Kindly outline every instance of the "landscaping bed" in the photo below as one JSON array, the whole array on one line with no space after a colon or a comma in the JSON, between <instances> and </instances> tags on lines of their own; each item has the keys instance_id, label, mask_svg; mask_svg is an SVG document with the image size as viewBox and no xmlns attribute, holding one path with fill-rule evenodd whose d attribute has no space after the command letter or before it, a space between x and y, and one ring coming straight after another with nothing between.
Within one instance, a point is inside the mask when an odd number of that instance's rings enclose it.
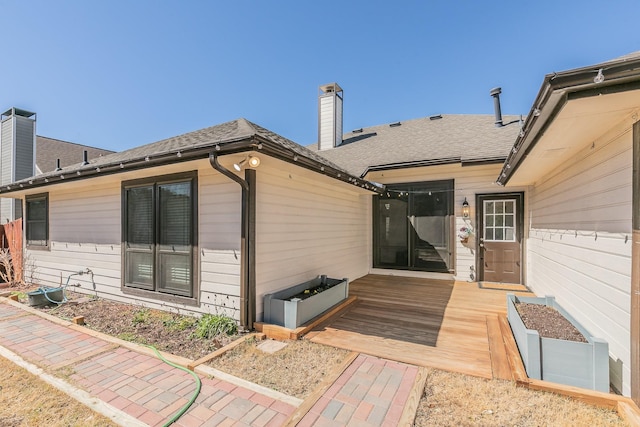
<instances>
[{"instance_id":1,"label":"landscaping bed","mask_svg":"<svg viewBox=\"0 0 640 427\"><path fill-rule=\"evenodd\" d=\"M419 405L414 425L418 427L435 426L622 426L628 425L614 411L595 407L563 396L519 387L513 382L501 380L488 380L431 369L428 373L425 389Z\"/></svg>"},{"instance_id":2,"label":"landscaping bed","mask_svg":"<svg viewBox=\"0 0 640 427\"><path fill-rule=\"evenodd\" d=\"M216 334L210 337L202 338L197 336L199 323L198 318L191 316L147 308L141 306L111 301L99 298L93 298L79 293L67 292L70 303L57 306L36 307L41 311L69 321L78 316L83 316L86 327L124 340L147 345L152 345L159 350L194 360L211 353L236 338L237 335Z\"/></svg>"},{"instance_id":3,"label":"landscaping bed","mask_svg":"<svg viewBox=\"0 0 640 427\"><path fill-rule=\"evenodd\" d=\"M304 399L319 385L323 378L345 359L349 351L314 343L307 340L286 341L287 346L274 353L266 353L256 347L261 343L252 339L247 341L207 363L212 367L288 395Z\"/></svg>"}]
</instances>

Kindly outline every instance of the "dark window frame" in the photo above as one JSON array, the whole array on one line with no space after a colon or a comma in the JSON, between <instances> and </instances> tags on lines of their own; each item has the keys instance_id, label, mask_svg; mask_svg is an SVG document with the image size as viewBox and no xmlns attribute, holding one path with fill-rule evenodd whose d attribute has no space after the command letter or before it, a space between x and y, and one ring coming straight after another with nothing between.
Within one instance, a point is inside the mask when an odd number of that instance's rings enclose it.
<instances>
[{"instance_id":1,"label":"dark window frame","mask_svg":"<svg viewBox=\"0 0 640 427\"><path fill-rule=\"evenodd\" d=\"M49 192L26 196L25 199L24 220L26 248L33 250L50 250L49 229ZM32 240L28 238L30 236L30 232L29 228L34 221L29 219L29 202L44 200L45 204L45 213L44 226L45 234L44 239ZM38 243L32 243L36 241L44 241L44 244Z\"/></svg>"},{"instance_id":2,"label":"dark window frame","mask_svg":"<svg viewBox=\"0 0 640 427\"><path fill-rule=\"evenodd\" d=\"M167 302L197 306L200 298L198 234L198 178L197 171L190 171L181 173L162 175L126 181L121 182L121 243L122 247L121 262L121 289L123 293ZM161 288L159 269L159 258L161 251L159 242L160 214L158 207L158 189L160 185L190 182L191 233L190 238L191 296L180 295ZM152 196L153 204L153 241L151 250L153 262L153 275L152 279L153 289L145 289L141 286L127 282L127 259L128 253L133 251L128 250L127 234L128 220L127 190L132 188L149 187L153 188Z\"/></svg>"},{"instance_id":3,"label":"dark window frame","mask_svg":"<svg viewBox=\"0 0 640 427\"><path fill-rule=\"evenodd\" d=\"M449 256L449 264L446 269L420 267L411 265L413 258L411 251L415 250L413 241L407 237L407 256L406 265L404 261L395 264L381 262L381 245L379 233L380 217L379 208L379 202L389 198L385 195L373 195L372 200L372 240L373 244L372 259L372 267L378 269L416 271L432 273L457 274L457 264L455 230L455 179L440 179L436 180L403 182L386 184L387 189L407 193L407 207L410 211L415 207L414 192L443 191L447 193L446 208L448 212L446 216L450 216L449 231L446 237L450 251Z\"/></svg>"}]
</instances>

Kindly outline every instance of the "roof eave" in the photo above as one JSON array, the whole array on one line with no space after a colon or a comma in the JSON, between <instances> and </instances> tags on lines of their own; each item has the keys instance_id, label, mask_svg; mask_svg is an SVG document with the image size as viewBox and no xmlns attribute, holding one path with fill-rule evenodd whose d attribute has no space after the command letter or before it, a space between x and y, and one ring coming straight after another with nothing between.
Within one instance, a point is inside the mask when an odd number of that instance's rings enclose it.
<instances>
[{"instance_id":1,"label":"roof eave","mask_svg":"<svg viewBox=\"0 0 640 427\"><path fill-rule=\"evenodd\" d=\"M0 188L0 197L9 195L31 189L44 187L65 182L72 182L107 175L183 162L208 158L213 149L220 155L227 155L250 151L258 151L282 160L331 177L360 188L381 194L384 190L374 184L333 167L287 149L268 139L257 135L219 142L218 142L190 149L182 149L121 162L113 162L104 164L70 167L54 173L48 173L16 182Z\"/></svg>"},{"instance_id":2,"label":"roof eave","mask_svg":"<svg viewBox=\"0 0 640 427\"><path fill-rule=\"evenodd\" d=\"M640 58L622 59L586 67L546 75L521 131L514 144L512 149L504 163L501 171L496 181L498 185L506 185L549 126L570 97L582 96L593 96L603 93L608 93L629 89L626 85L640 81ZM597 83L593 80L601 70L604 77L604 81Z\"/></svg>"}]
</instances>

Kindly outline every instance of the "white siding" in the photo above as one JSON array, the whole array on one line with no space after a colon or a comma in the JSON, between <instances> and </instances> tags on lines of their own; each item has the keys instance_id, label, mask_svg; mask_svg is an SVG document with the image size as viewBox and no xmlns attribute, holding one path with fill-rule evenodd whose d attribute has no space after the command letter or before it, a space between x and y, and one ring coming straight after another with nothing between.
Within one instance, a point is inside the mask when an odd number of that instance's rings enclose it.
<instances>
[{"instance_id":1,"label":"white siding","mask_svg":"<svg viewBox=\"0 0 640 427\"><path fill-rule=\"evenodd\" d=\"M371 263L371 195L347 185L278 161L274 167L259 169L257 173L257 197L256 228L257 318L262 319L262 300L264 294L286 288L324 274L330 277L356 279L367 274Z\"/></svg>"},{"instance_id":2,"label":"white siding","mask_svg":"<svg viewBox=\"0 0 640 427\"><path fill-rule=\"evenodd\" d=\"M202 313L224 312L239 319L240 225L240 186L215 172L207 161L129 173L74 183L64 187L54 186L49 189L49 211L50 251L34 250L27 251L27 264L36 268L26 268L27 279L31 274L38 283L49 285L64 284L71 273L88 268L94 272L95 288L88 276L75 276L71 283L82 283L80 291L122 301L131 301L148 306L170 308ZM121 288L121 180L173 173L187 168L198 169L199 233L199 250L201 299L198 307L163 302L122 293Z\"/></svg>"},{"instance_id":3,"label":"white siding","mask_svg":"<svg viewBox=\"0 0 640 427\"><path fill-rule=\"evenodd\" d=\"M626 133L606 135L599 139L592 148L591 143L567 164L548 175L534 186L529 195L531 224L528 243L528 285L538 295L551 295L594 335L608 341L612 362L611 383L626 395L630 394L630 303L632 183L632 148L631 133L629 128Z\"/></svg>"},{"instance_id":4,"label":"white siding","mask_svg":"<svg viewBox=\"0 0 640 427\"><path fill-rule=\"evenodd\" d=\"M462 166L458 164L408 169L394 170L368 174L367 179L385 184L443 180L454 179L454 197L455 221L454 238L456 242L455 249L455 280L464 281L477 281L476 266L476 246L475 235L470 238L464 245L457 237L457 232L462 226L470 224L476 232L476 222L475 217L476 213L475 198L477 194L491 194L495 193L524 191L524 188L504 188L496 185L495 181L499 174L502 165ZM465 220L462 216L462 204L465 196L470 206L470 218ZM431 277L437 277L433 273Z\"/></svg>"},{"instance_id":5,"label":"white siding","mask_svg":"<svg viewBox=\"0 0 640 427\"><path fill-rule=\"evenodd\" d=\"M321 95L319 99L319 150L325 150L333 148L342 141L342 129L343 125L342 116L342 98L335 93L330 93L325 95Z\"/></svg>"}]
</instances>

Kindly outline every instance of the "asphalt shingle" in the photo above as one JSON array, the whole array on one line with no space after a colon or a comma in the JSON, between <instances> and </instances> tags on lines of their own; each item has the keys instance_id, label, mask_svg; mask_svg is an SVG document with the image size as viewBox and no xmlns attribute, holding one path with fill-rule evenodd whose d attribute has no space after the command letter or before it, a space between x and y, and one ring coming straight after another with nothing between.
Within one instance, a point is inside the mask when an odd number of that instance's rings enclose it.
<instances>
[{"instance_id":1,"label":"asphalt shingle","mask_svg":"<svg viewBox=\"0 0 640 427\"><path fill-rule=\"evenodd\" d=\"M503 116L504 127L494 127L494 115L444 115L440 118L432 119L428 117L410 120L390 125L389 124L360 129L344 134L342 144L336 148L317 152L321 156L335 163L354 175L361 176L369 167L408 162L447 159L454 161L469 162L488 160L505 160L520 130L520 122L518 116Z\"/></svg>"}]
</instances>

